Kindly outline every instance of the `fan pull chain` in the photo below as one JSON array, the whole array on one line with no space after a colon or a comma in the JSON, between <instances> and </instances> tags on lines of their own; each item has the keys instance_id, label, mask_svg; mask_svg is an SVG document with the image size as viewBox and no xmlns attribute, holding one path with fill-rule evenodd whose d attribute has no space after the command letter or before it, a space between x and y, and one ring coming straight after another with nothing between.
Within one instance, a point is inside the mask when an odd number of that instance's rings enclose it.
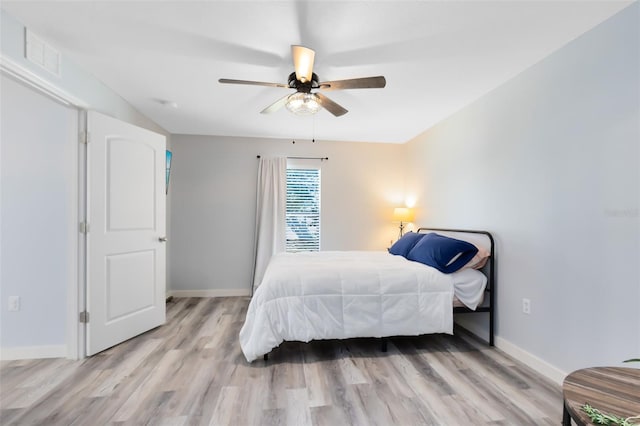
<instances>
[{"instance_id":1,"label":"fan pull chain","mask_svg":"<svg viewBox=\"0 0 640 426\"><path fill-rule=\"evenodd\" d=\"M316 116L314 115L312 119L313 120L312 129L312 143L315 143L315 134L316 120Z\"/></svg>"}]
</instances>

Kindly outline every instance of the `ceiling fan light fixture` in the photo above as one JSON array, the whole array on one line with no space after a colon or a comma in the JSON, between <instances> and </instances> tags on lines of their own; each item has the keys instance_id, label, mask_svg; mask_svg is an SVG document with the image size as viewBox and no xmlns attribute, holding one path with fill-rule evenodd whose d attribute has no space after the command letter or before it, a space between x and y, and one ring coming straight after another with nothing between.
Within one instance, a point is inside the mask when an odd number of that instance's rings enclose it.
<instances>
[{"instance_id":1,"label":"ceiling fan light fixture","mask_svg":"<svg viewBox=\"0 0 640 426\"><path fill-rule=\"evenodd\" d=\"M285 105L288 110L297 115L312 115L318 112L321 108L321 106L317 100L315 95L311 93L297 92L288 97Z\"/></svg>"},{"instance_id":2,"label":"ceiling fan light fixture","mask_svg":"<svg viewBox=\"0 0 640 426\"><path fill-rule=\"evenodd\" d=\"M297 45L292 45L292 54L296 76L297 79L303 83L311 81L312 77L312 72L314 63L315 53L313 50L303 46Z\"/></svg>"}]
</instances>

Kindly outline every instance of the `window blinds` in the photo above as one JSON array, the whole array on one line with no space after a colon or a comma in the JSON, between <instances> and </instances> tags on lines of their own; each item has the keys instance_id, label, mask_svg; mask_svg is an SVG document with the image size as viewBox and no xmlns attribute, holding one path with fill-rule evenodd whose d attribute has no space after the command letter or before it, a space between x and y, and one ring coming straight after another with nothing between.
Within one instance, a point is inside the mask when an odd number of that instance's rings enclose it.
<instances>
[{"instance_id":1,"label":"window blinds","mask_svg":"<svg viewBox=\"0 0 640 426\"><path fill-rule=\"evenodd\" d=\"M287 168L287 177L286 216L286 252L319 251L320 247L320 169Z\"/></svg>"}]
</instances>

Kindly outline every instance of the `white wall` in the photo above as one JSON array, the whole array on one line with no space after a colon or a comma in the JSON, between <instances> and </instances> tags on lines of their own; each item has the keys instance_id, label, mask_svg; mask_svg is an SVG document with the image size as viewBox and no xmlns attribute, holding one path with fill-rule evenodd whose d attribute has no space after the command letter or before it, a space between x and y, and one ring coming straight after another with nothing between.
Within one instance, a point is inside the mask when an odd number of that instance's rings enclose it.
<instances>
[{"instance_id":1,"label":"white wall","mask_svg":"<svg viewBox=\"0 0 640 426\"><path fill-rule=\"evenodd\" d=\"M367 143L297 141L295 145L289 140L216 137L173 135L174 155L170 188L172 208L170 243L170 290L175 291L195 290L224 291L249 291L252 273L257 169L257 155L270 156L299 156L330 157L322 163L321 180L321 246L323 250L381 250L389 246L389 241L397 237L397 228L391 223L392 207L403 204L404 194L402 151L399 146Z\"/></svg>"},{"instance_id":2,"label":"white wall","mask_svg":"<svg viewBox=\"0 0 640 426\"><path fill-rule=\"evenodd\" d=\"M63 355L66 351L66 307L69 282L75 279L75 240L76 236L77 148L68 141L75 139L78 131L77 112L37 93L4 76L0 76L1 96L0 168L2 185L0 189L0 244L1 320L0 347L5 351L11 348L32 346L57 347ZM16 312L8 312L8 296L20 296L22 308Z\"/></svg>"},{"instance_id":3,"label":"white wall","mask_svg":"<svg viewBox=\"0 0 640 426\"><path fill-rule=\"evenodd\" d=\"M624 359L640 356L640 164L639 3L631 6L474 103L409 142L406 147L410 165L409 192L417 196L419 209L418 224L486 229L494 233L497 242L498 282L497 332L501 339L566 372L586 366L619 364ZM531 299L531 315L522 314L521 298Z\"/></svg>"}]
</instances>

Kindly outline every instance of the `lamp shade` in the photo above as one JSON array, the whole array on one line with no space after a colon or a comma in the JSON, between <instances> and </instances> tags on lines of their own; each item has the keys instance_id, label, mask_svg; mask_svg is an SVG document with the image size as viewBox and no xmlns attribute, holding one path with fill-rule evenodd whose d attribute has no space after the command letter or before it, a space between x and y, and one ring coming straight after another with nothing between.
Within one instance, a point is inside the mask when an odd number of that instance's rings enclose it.
<instances>
[{"instance_id":1,"label":"lamp shade","mask_svg":"<svg viewBox=\"0 0 640 426\"><path fill-rule=\"evenodd\" d=\"M393 216L393 220L396 222L412 222L414 219L414 214L412 209L404 207L397 207L394 209Z\"/></svg>"}]
</instances>

